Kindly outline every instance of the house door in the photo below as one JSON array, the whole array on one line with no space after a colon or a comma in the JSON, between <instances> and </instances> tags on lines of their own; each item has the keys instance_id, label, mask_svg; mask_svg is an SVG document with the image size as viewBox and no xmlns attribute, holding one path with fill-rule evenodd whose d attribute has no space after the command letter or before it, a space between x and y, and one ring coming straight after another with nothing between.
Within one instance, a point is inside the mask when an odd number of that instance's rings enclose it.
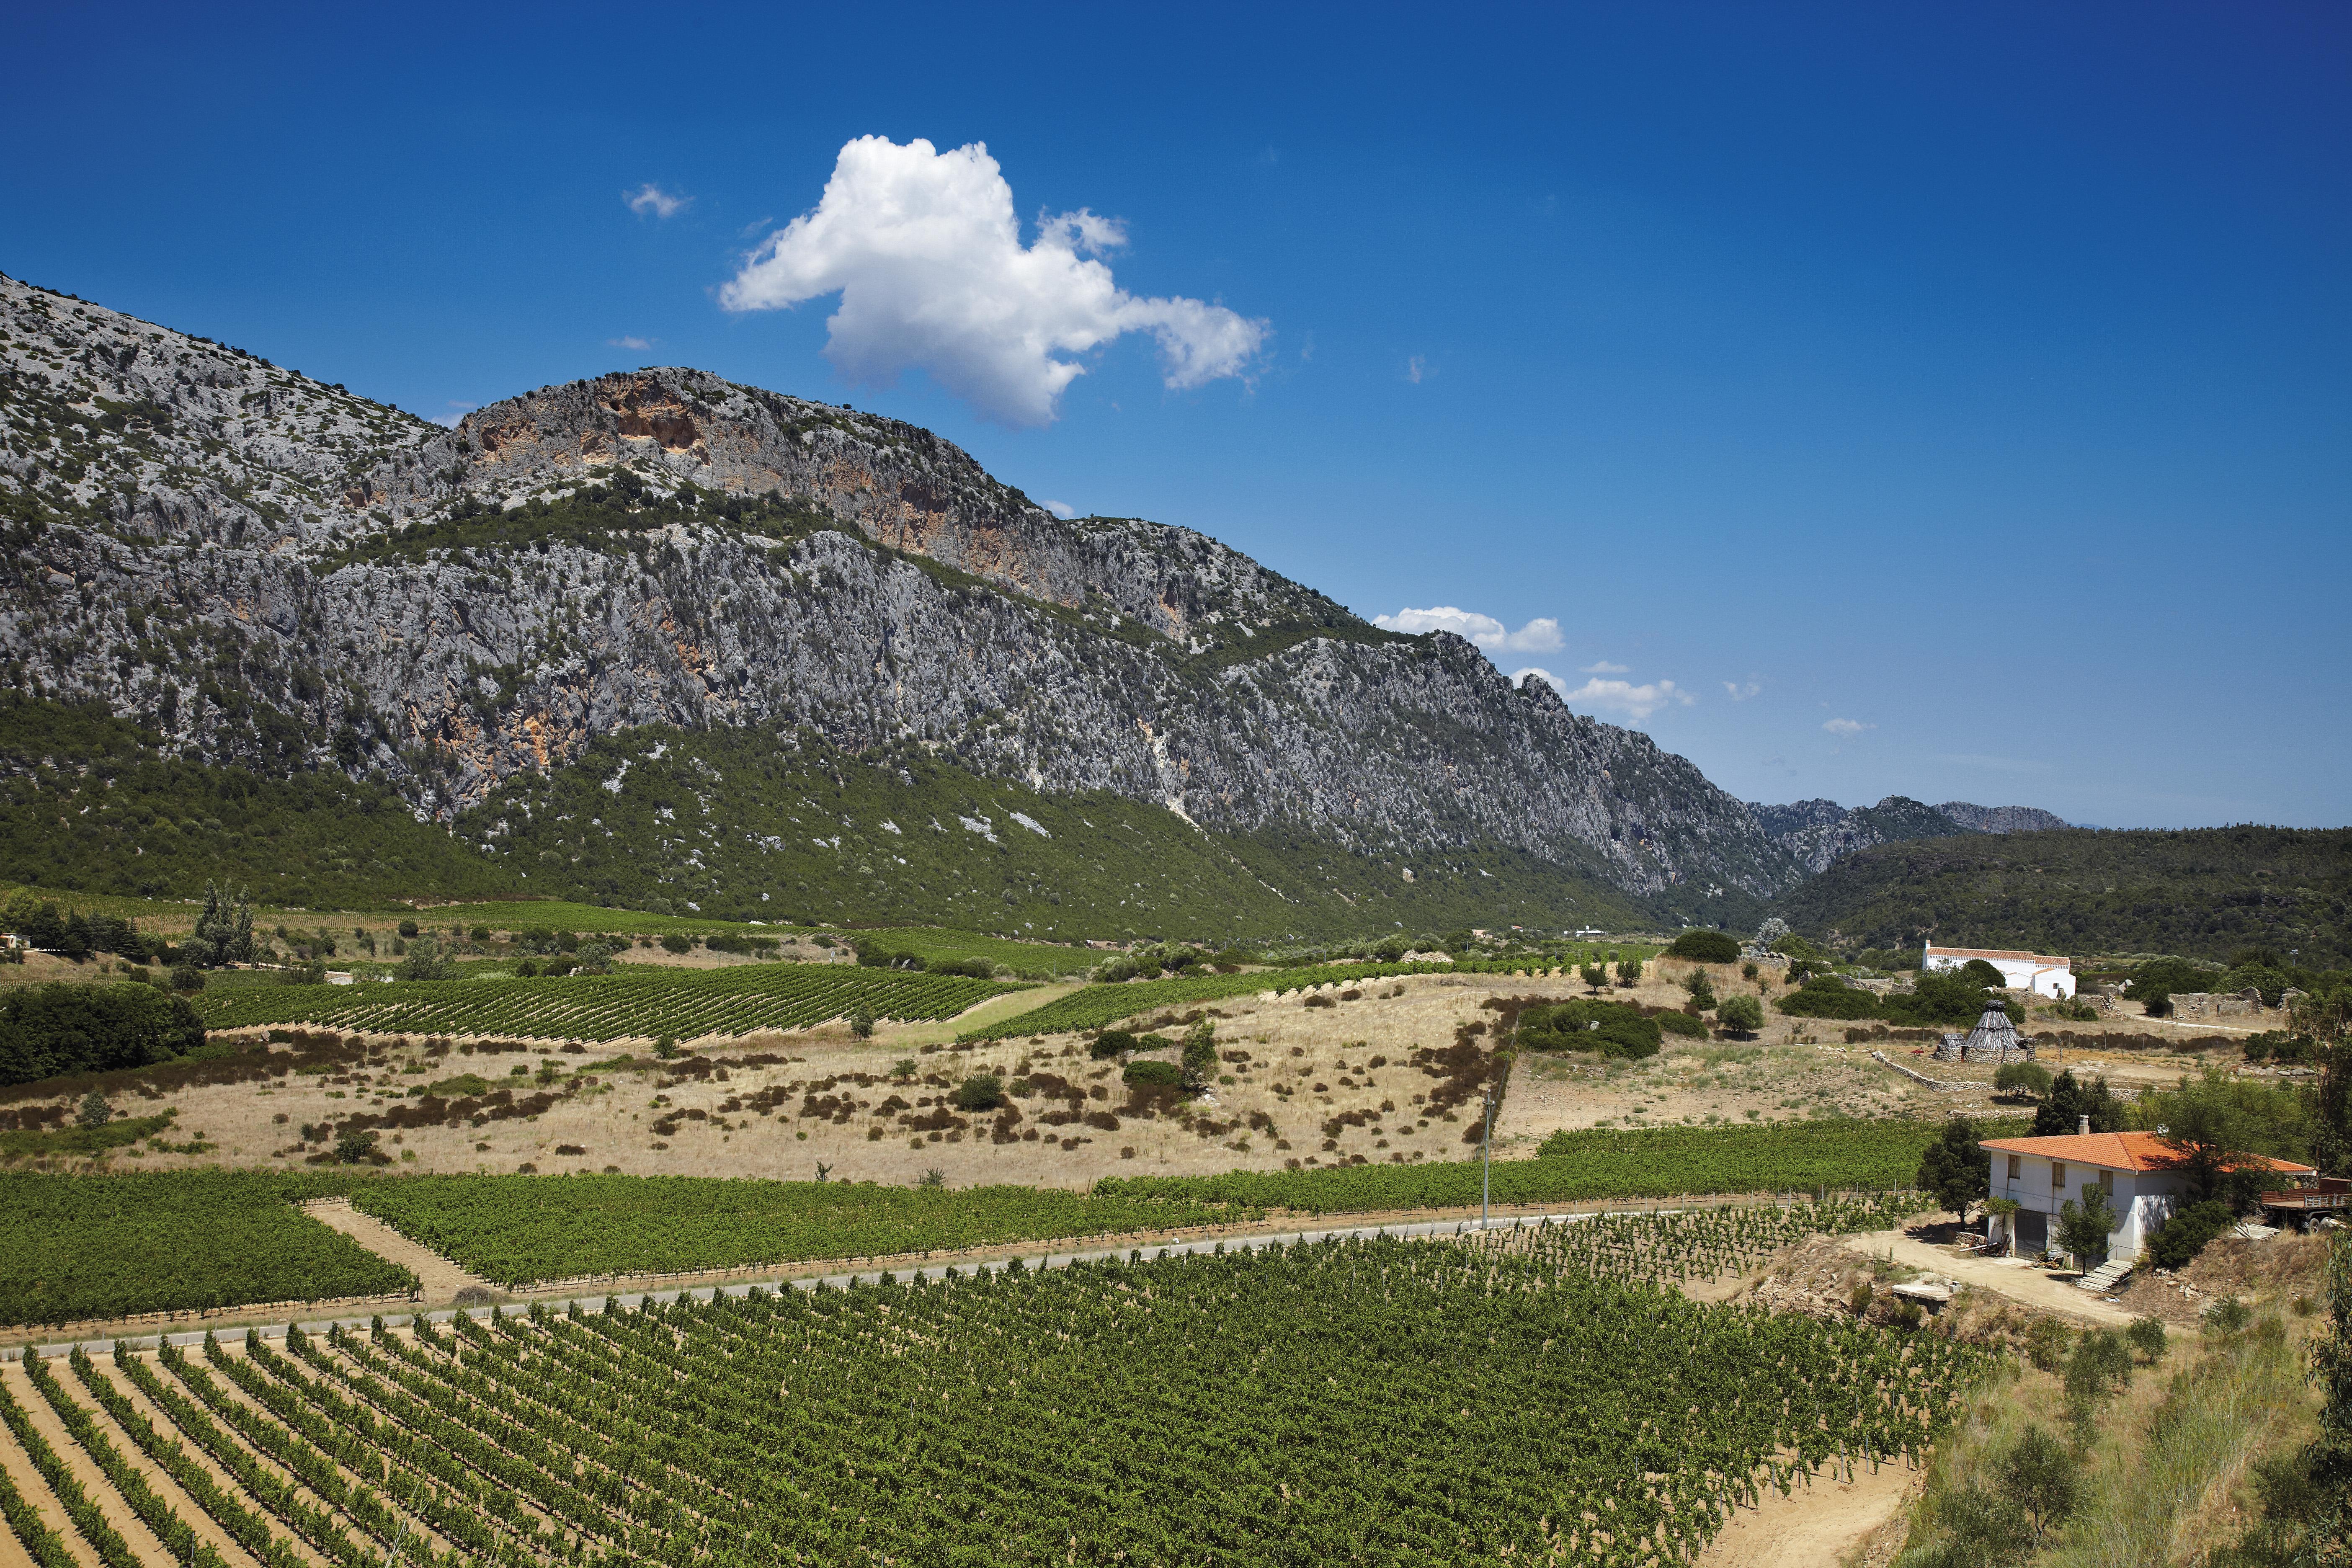
<instances>
[{"instance_id":1,"label":"house door","mask_svg":"<svg viewBox=\"0 0 2352 1568\"><path fill-rule=\"evenodd\" d=\"M2042 1211L2021 1208L2015 1215L2015 1251L2021 1255L2037 1255L2046 1250L2048 1244L2048 1215Z\"/></svg>"}]
</instances>

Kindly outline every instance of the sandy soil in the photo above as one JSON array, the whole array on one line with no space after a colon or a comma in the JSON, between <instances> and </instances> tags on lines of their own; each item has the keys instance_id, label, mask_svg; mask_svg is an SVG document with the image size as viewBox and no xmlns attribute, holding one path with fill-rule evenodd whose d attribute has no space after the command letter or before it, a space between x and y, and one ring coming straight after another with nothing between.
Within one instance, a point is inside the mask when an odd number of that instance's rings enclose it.
<instances>
[{"instance_id":1,"label":"sandy soil","mask_svg":"<svg viewBox=\"0 0 2352 1568\"><path fill-rule=\"evenodd\" d=\"M413 1040L361 1070L121 1098L131 1115L177 1108L175 1135L217 1145L195 1156L129 1150L110 1157L115 1169L299 1163L321 1148L300 1130L414 1100L409 1090L469 1072L528 1097L545 1071L553 1102L531 1117L383 1131L382 1147L404 1172L584 1171L813 1178L821 1163L834 1178L904 1184L937 1169L950 1186L1003 1182L1082 1188L1104 1175L1461 1158L1475 1150L1475 1103L1430 1118L1422 1110L1439 1080L1410 1061L1415 1050L1451 1048L1462 1026L1493 1019L1489 997L1584 995L1577 980L1432 974L1362 984L1359 999L1307 1007L1299 997L1241 997L1213 1005L1226 1081L1188 1109L1133 1109L1115 1065L1088 1060L1082 1035L958 1047L952 1037L978 1018L1026 1010L1059 992L1049 986L992 1001L950 1023L887 1025L860 1042L843 1025L698 1045L688 1064L594 1069L626 1047L564 1054L551 1043L499 1056ZM1846 1043L1845 1027L1774 1015L1753 1043L1669 1037L1667 1048L1643 1063L1528 1053L1517 1065L1495 1130L1497 1158L1529 1156L1557 1129L1767 1121L1826 1114L2017 1114L2026 1107L1993 1101L1989 1069L1936 1065L1934 1077L1983 1079L1981 1091L1928 1090L1869 1058L1874 1042ZM1075 1105L1016 1096L1014 1142L993 1141L993 1116L946 1115L940 1103L966 1076L1066 1079L1082 1097ZM2070 1064L2107 1071L2122 1089L2178 1076L2190 1059L2172 1053L2084 1054ZM1652 1005L1678 1004L1688 964L1668 960L1629 994ZM1718 994L1753 988L1729 966L1713 967ZM1901 1061L1905 1042L1875 1043ZM690 962L728 961L698 949Z\"/></svg>"},{"instance_id":2,"label":"sandy soil","mask_svg":"<svg viewBox=\"0 0 2352 1568\"><path fill-rule=\"evenodd\" d=\"M1883 1526L1902 1514L1925 1472L1898 1464L1888 1464L1874 1470L1860 1468L1851 1482L1822 1477L1784 1499L1777 1489L1766 1488L1756 1510L1741 1509L1696 1561L1700 1568L1821 1568L1839 1562Z\"/></svg>"},{"instance_id":3,"label":"sandy soil","mask_svg":"<svg viewBox=\"0 0 2352 1568\"><path fill-rule=\"evenodd\" d=\"M475 1289L496 1295L494 1288L448 1258L410 1239L380 1220L354 1209L348 1199L328 1199L301 1205L310 1216L348 1236L379 1256L417 1273L425 1303L436 1306L455 1300L462 1291Z\"/></svg>"},{"instance_id":4,"label":"sandy soil","mask_svg":"<svg viewBox=\"0 0 2352 1568\"><path fill-rule=\"evenodd\" d=\"M158 1468L61 1363L51 1363L50 1370L113 1442L116 1451L138 1467L152 1489L204 1542L221 1553L231 1568L259 1568L257 1560L239 1545L167 1475ZM162 1434L180 1439L171 1419L104 1361L98 1362L99 1373ZM235 1496L237 1483L198 1446L181 1438L180 1446L216 1483ZM318 1554L294 1542L307 1561L320 1562Z\"/></svg>"},{"instance_id":5,"label":"sandy soil","mask_svg":"<svg viewBox=\"0 0 2352 1568\"><path fill-rule=\"evenodd\" d=\"M1847 1249L1928 1271L1986 1289L2028 1306L2101 1326L2123 1327L2137 1314L2074 1287L2071 1275L2061 1276L2021 1259L1970 1258L1926 1243L1900 1230L1849 1235L1839 1239Z\"/></svg>"}]
</instances>

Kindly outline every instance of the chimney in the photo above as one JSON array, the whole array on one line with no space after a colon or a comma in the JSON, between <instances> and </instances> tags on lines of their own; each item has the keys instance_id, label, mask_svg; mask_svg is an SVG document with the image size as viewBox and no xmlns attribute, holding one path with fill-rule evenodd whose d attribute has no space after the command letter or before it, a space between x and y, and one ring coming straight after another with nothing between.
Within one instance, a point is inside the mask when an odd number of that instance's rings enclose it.
<instances>
[{"instance_id":1,"label":"chimney","mask_svg":"<svg viewBox=\"0 0 2352 1568\"><path fill-rule=\"evenodd\" d=\"M2088 1114L2084 1114L2079 1117L2079 1133L2083 1135L2089 1135L2092 1131L2091 1121Z\"/></svg>"}]
</instances>

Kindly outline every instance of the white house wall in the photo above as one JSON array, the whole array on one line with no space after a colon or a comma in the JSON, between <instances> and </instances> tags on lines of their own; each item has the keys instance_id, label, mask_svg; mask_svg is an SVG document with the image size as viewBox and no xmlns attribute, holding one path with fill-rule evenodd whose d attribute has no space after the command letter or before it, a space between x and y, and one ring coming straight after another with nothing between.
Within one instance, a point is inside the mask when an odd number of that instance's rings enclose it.
<instances>
[{"instance_id":1,"label":"white house wall","mask_svg":"<svg viewBox=\"0 0 2352 1568\"><path fill-rule=\"evenodd\" d=\"M2115 1171L2110 1203L2121 1220L2107 1240L2110 1258L2136 1258L2155 1228L2172 1212L2180 1194L2182 1179L2178 1173ZM2066 1162L2065 1191L2053 1191L2053 1160L2032 1155L2019 1155L2021 1173L2013 1182L2007 1175L2010 1153L1990 1152L1990 1196L2015 1200L2023 1208L2047 1215L2050 1244L2054 1245L2059 1214L2064 1201L2078 1198L2085 1180L2095 1183L2104 1168L2078 1162Z\"/></svg>"}]
</instances>

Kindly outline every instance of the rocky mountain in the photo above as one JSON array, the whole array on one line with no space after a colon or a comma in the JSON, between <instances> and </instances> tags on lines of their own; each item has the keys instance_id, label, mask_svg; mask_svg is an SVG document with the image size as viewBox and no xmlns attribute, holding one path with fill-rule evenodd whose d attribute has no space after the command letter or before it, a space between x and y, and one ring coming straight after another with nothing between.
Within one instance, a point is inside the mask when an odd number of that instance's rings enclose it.
<instances>
[{"instance_id":1,"label":"rocky mountain","mask_svg":"<svg viewBox=\"0 0 2352 1568\"><path fill-rule=\"evenodd\" d=\"M1824 798L1778 805L1750 803L1748 809L1766 832L1809 873L1817 875L1843 858L1876 845L1907 839L1946 837L1969 831L1937 809L1901 795L1889 795L1873 806L1844 808Z\"/></svg>"},{"instance_id":2,"label":"rocky mountain","mask_svg":"<svg viewBox=\"0 0 2352 1568\"><path fill-rule=\"evenodd\" d=\"M1408 871L1412 858L1486 850L1605 880L1666 916L1740 921L1812 864L1690 764L1639 734L1572 713L1538 679L1514 686L1461 638L1391 635L1199 532L1131 519L1057 520L919 427L672 368L639 371L524 393L444 429L233 350L13 280L0 280L0 655L14 691L100 709L151 730L163 756L279 777L331 769L391 789L425 820L469 824L491 859L511 855L518 803L608 737L642 727L760 733L860 756L907 748L968 778L1150 804L1213 834L1251 836ZM754 908L759 866L648 844L679 896L715 910ZM530 868L571 863L542 844Z\"/></svg>"},{"instance_id":3,"label":"rocky mountain","mask_svg":"<svg viewBox=\"0 0 2352 1568\"><path fill-rule=\"evenodd\" d=\"M1970 832L2003 834L2064 830L2074 826L2050 811L2020 805L1989 807L1960 802L1946 802L1935 807L1935 811Z\"/></svg>"}]
</instances>

